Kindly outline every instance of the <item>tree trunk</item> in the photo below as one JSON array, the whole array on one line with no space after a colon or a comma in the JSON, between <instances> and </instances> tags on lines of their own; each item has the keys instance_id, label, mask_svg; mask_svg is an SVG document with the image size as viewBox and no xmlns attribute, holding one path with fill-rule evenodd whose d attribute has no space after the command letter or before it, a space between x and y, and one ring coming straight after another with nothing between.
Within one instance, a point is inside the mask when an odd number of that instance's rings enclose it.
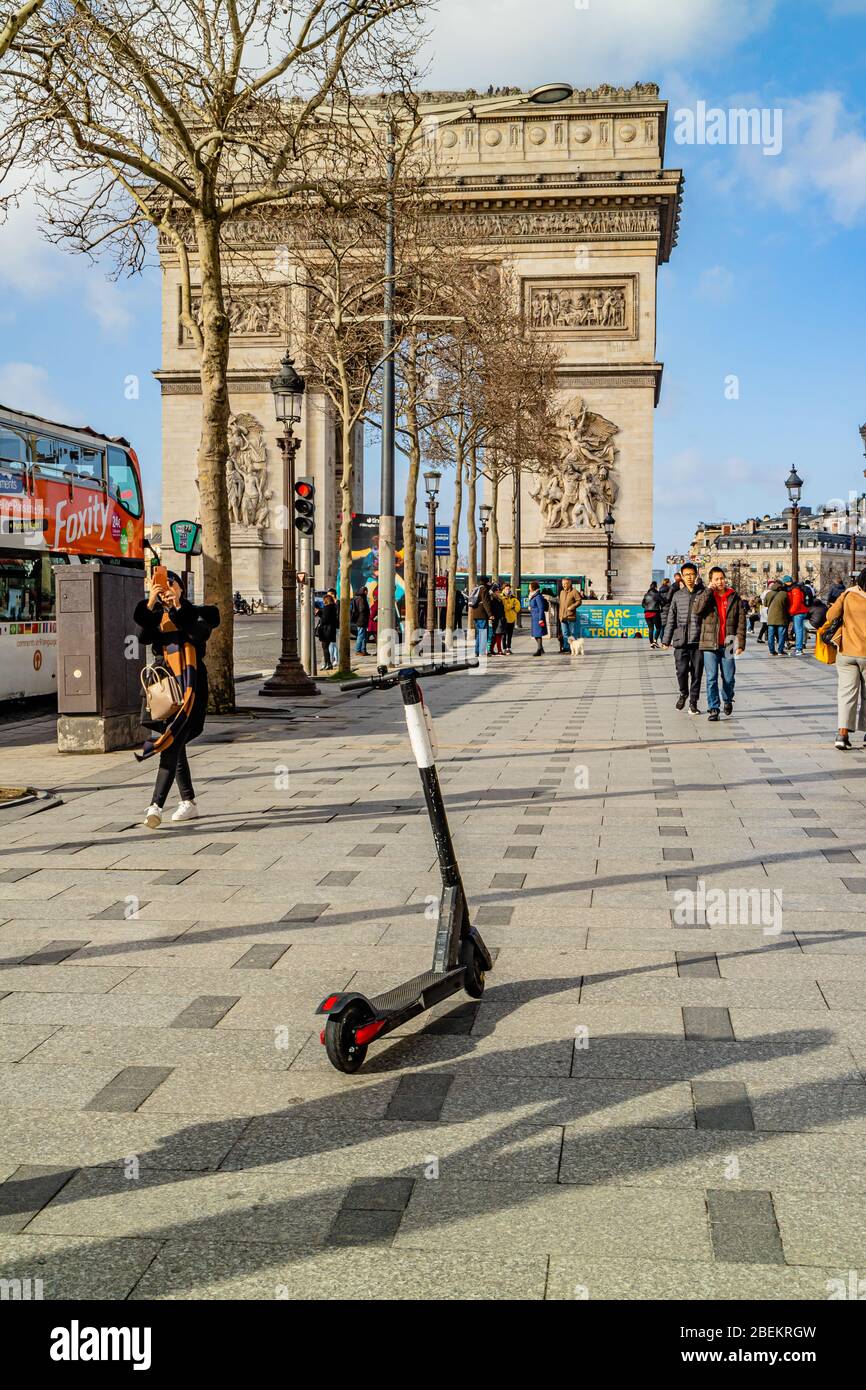
<instances>
[{"instance_id":1,"label":"tree trunk","mask_svg":"<svg viewBox=\"0 0 866 1390\"><path fill-rule=\"evenodd\" d=\"M475 448L471 448L466 462L467 478L467 519L468 541L468 574L467 585L469 592L478 583L478 554L476 521L477 465Z\"/></svg>"},{"instance_id":2,"label":"tree trunk","mask_svg":"<svg viewBox=\"0 0 866 1390\"><path fill-rule=\"evenodd\" d=\"M351 636L350 623L351 591L351 533L353 509L354 441L355 432L350 417L350 403L346 399L341 421L343 464L340 486L341 498L341 533L339 575L339 616L337 676L345 677L351 674Z\"/></svg>"},{"instance_id":3,"label":"tree trunk","mask_svg":"<svg viewBox=\"0 0 866 1390\"><path fill-rule=\"evenodd\" d=\"M492 576L498 580L500 560L500 541L498 523L498 498L500 477L496 461L494 461L492 473L491 488L491 500L492 510L490 524L490 536L492 553L491 572Z\"/></svg>"},{"instance_id":4,"label":"tree trunk","mask_svg":"<svg viewBox=\"0 0 866 1390\"><path fill-rule=\"evenodd\" d=\"M456 579L458 555L458 537L462 506L462 487L464 460L462 448L458 448L456 461L454 506L450 536L450 542L447 573L446 640L451 644L455 627L456 599Z\"/></svg>"},{"instance_id":5,"label":"tree trunk","mask_svg":"<svg viewBox=\"0 0 866 1390\"><path fill-rule=\"evenodd\" d=\"M406 640L411 642L412 635L418 628L418 583L416 561L416 521L417 491L421 460L421 452L416 407L418 383L417 372L417 343L413 335L408 344L405 367L405 378L407 402L405 412L405 425L408 436L408 460L409 466L406 487L403 526L405 604Z\"/></svg>"},{"instance_id":6,"label":"tree trunk","mask_svg":"<svg viewBox=\"0 0 866 1390\"><path fill-rule=\"evenodd\" d=\"M203 548L204 602L218 607L221 621L208 644L209 708L216 713L233 712L235 705L233 658L233 596L229 513L226 482L229 406L227 379L229 347L229 323L224 304L217 220L199 214L195 226L201 285L202 346L200 369L201 401L201 433L197 459L197 472Z\"/></svg>"}]
</instances>

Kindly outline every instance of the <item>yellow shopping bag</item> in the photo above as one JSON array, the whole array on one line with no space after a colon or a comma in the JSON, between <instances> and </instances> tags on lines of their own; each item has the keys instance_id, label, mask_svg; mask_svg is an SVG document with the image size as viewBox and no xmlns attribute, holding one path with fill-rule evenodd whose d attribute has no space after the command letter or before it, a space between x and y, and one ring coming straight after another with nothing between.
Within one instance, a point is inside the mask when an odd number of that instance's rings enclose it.
<instances>
[{"instance_id":1,"label":"yellow shopping bag","mask_svg":"<svg viewBox=\"0 0 866 1390\"><path fill-rule=\"evenodd\" d=\"M827 664L834 664L836 660L838 652L836 646L831 642L825 642L822 637L822 633L826 629L823 627L816 632L815 649L815 658L820 662Z\"/></svg>"}]
</instances>

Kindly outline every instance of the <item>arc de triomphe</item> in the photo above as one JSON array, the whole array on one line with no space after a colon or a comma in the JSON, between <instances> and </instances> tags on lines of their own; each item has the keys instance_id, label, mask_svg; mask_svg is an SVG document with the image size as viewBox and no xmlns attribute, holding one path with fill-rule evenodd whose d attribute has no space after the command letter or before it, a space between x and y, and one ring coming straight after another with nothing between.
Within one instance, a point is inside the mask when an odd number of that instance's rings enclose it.
<instances>
[{"instance_id":1,"label":"arc de triomphe","mask_svg":"<svg viewBox=\"0 0 866 1390\"><path fill-rule=\"evenodd\" d=\"M466 243L476 238L509 265L520 287L523 309L532 330L552 340L559 352L556 405L562 428L560 470L542 480L526 471L521 488L522 573L585 575L603 594L605 561L604 513L611 506L617 520L613 541L614 597L637 598L649 583L652 560L653 411L659 397L663 365L656 361L656 273L675 245L682 186L681 171L663 169L667 106L652 83L626 89L605 87L579 92L557 106L505 105L512 89L502 92L504 109L471 109L472 93L430 93L421 110L435 119L437 104L451 107L447 118L434 127L438 179L435 210L447 223L445 230ZM246 253L269 268L251 284L235 271L227 302L232 327L230 385L232 415L229 478L235 587L274 603L280 593L281 535L271 512L281 497L281 458L268 383L284 347L289 310L289 267L278 263L279 233L262 218L234 229ZM180 272L171 252L163 247L163 364L157 375L163 391L163 523L197 514L195 460L199 429L198 375L194 348L180 324ZM318 587L332 583L336 575L340 460L334 415L323 395L312 390L306 404L296 471L316 478ZM511 571L511 486L506 483L499 492L500 570ZM362 508L362 469L358 467L356 506ZM466 114L453 119L454 103L466 100Z\"/></svg>"}]
</instances>

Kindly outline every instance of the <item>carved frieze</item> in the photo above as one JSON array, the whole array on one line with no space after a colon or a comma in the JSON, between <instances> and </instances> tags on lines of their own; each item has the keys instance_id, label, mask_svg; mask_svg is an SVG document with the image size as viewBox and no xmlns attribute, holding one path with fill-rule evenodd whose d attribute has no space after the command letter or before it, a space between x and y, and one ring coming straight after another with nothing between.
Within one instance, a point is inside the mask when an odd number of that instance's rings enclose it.
<instances>
[{"instance_id":1,"label":"carved frieze","mask_svg":"<svg viewBox=\"0 0 866 1390\"><path fill-rule=\"evenodd\" d=\"M584 276L566 279L524 280L524 311L528 325L535 330L549 334L605 339L635 337L637 320L637 280L634 275L620 276Z\"/></svg>"},{"instance_id":2,"label":"carved frieze","mask_svg":"<svg viewBox=\"0 0 866 1390\"><path fill-rule=\"evenodd\" d=\"M279 286L233 286L226 294L226 309L229 319L231 337L237 337L272 340L285 337L286 313L286 290ZM183 346L189 346L193 343L190 333L179 320L179 343ZM200 322L201 305L200 296L193 290L192 297L193 316Z\"/></svg>"}]
</instances>

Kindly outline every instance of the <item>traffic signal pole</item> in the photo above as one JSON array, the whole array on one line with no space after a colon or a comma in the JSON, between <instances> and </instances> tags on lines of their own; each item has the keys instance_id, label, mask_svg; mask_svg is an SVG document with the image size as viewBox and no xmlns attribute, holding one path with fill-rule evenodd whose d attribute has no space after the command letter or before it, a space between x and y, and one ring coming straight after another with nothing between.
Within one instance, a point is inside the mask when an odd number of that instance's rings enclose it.
<instances>
[{"instance_id":1,"label":"traffic signal pole","mask_svg":"<svg viewBox=\"0 0 866 1390\"><path fill-rule=\"evenodd\" d=\"M315 489L310 479L294 481L294 457L300 442L294 439L291 422L287 420L282 444L284 461L283 480L283 508L285 529L283 538L282 613L282 645L280 657L273 673L259 690L260 695L280 697L313 696L320 692L301 665L298 654L297 602L297 579L295 563L295 528L308 535L307 525L312 531L314 508L312 498ZM295 496L295 516L290 513L290 501ZM302 485L309 485L309 499L307 493ZM298 511L299 499L303 507Z\"/></svg>"}]
</instances>

